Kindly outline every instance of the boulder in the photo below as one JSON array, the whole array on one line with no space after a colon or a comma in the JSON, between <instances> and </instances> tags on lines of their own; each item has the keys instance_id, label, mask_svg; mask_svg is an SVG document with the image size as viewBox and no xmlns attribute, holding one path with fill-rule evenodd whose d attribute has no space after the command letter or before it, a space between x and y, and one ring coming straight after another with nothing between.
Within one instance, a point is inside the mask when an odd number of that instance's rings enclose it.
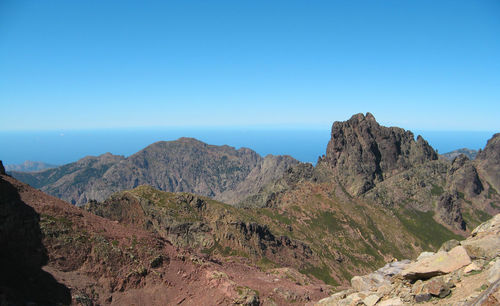
<instances>
[{"instance_id":1,"label":"boulder","mask_svg":"<svg viewBox=\"0 0 500 306\"><path fill-rule=\"evenodd\" d=\"M372 306L376 304L380 299L380 296L376 295L377 294L373 294L368 296L364 299L363 298L363 303L367 306Z\"/></svg>"},{"instance_id":2,"label":"boulder","mask_svg":"<svg viewBox=\"0 0 500 306\"><path fill-rule=\"evenodd\" d=\"M345 299L346 297L354 292L352 289L347 289L349 290L344 290L334 294L328 297L321 300L314 305L320 305L331 306L338 305L339 301Z\"/></svg>"},{"instance_id":3,"label":"boulder","mask_svg":"<svg viewBox=\"0 0 500 306\"><path fill-rule=\"evenodd\" d=\"M419 303L429 301L431 298L432 297L430 293L422 293L415 295L415 302Z\"/></svg>"},{"instance_id":4,"label":"boulder","mask_svg":"<svg viewBox=\"0 0 500 306\"><path fill-rule=\"evenodd\" d=\"M464 273L468 273L476 271L480 271L481 269L477 264L473 262L473 263L470 264L464 268Z\"/></svg>"},{"instance_id":5,"label":"boulder","mask_svg":"<svg viewBox=\"0 0 500 306\"><path fill-rule=\"evenodd\" d=\"M429 280L430 281L425 282L422 289L423 293L428 293L432 295L432 296L436 296L440 298L443 298L450 294L451 290L450 291L450 286L446 283L442 277L435 277Z\"/></svg>"},{"instance_id":6,"label":"boulder","mask_svg":"<svg viewBox=\"0 0 500 306\"><path fill-rule=\"evenodd\" d=\"M390 285L390 281L387 279L385 279L383 275L375 272L364 276L356 276L351 279L351 286L357 291L370 291L375 290L379 287L383 285Z\"/></svg>"},{"instance_id":7,"label":"boulder","mask_svg":"<svg viewBox=\"0 0 500 306\"><path fill-rule=\"evenodd\" d=\"M491 284L499 280L500 280L500 258L499 258L494 262L492 262L491 266L488 270L488 282Z\"/></svg>"},{"instance_id":8,"label":"boulder","mask_svg":"<svg viewBox=\"0 0 500 306\"><path fill-rule=\"evenodd\" d=\"M417 257L417 261L419 261L425 258L430 257L436 254L433 252L423 252Z\"/></svg>"},{"instance_id":9,"label":"boulder","mask_svg":"<svg viewBox=\"0 0 500 306\"><path fill-rule=\"evenodd\" d=\"M449 240L445 242L444 242L438 251L438 252L443 251L447 252L454 248L455 247L460 245L460 242L454 239L450 240Z\"/></svg>"},{"instance_id":10,"label":"boulder","mask_svg":"<svg viewBox=\"0 0 500 306\"><path fill-rule=\"evenodd\" d=\"M500 236L496 235L490 235L475 239L474 238L463 241L461 244L466 250L470 257L474 259L483 259L487 260L491 259L500 254Z\"/></svg>"},{"instance_id":11,"label":"boulder","mask_svg":"<svg viewBox=\"0 0 500 306\"><path fill-rule=\"evenodd\" d=\"M470 264L471 260L464 247L458 246L447 252L439 252L432 256L420 260L410 265L405 269L403 270L401 274L404 278L412 280L423 279L427 279L439 275L447 274Z\"/></svg>"}]
</instances>

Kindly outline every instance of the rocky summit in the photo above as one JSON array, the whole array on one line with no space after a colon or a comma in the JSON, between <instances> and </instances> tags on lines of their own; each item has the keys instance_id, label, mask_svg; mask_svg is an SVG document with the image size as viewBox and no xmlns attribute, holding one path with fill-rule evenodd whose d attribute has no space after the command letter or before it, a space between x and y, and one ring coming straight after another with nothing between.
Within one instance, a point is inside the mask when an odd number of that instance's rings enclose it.
<instances>
[{"instance_id":1,"label":"rocky summit","mask_svg":"<svg viewBox=\"0 0 500 306\"><path fill-rule=\"evenodd\" d=\"M354 115L351 119L344 122L335 122L332 127L331 138L327 147L325 160L334 170L337 179L346 187L348 192L353 195L360 195L373 188L375 184L403 171L432 160L436 160L438 156L431 146L419 135L416 140L413 133L400 128L380 126L370 112L365 115L361 114Z\"/></svg>"},{"instance_id":2,"label":"rocky summit","mask_svg":"<svg viewBox=\"0 0 500 306\"><path fill-rule=\"evenodd\" d=\"M315 305L412 305L416 304L427 305L500 305L500 213L490 220L478 226L467 239L460 242L456 241L445 242L437 253L429 252L424 252L415 261L405 260L392 262L369 274L352 278L351 283L352 287L334 294L327 298L321 300Z\"/></svg>"}]
</instances>

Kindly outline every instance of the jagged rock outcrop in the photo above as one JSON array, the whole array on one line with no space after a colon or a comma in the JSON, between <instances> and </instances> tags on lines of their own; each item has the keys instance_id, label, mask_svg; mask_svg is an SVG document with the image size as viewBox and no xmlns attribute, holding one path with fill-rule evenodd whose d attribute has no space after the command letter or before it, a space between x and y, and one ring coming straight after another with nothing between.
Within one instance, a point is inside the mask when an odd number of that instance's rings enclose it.
<instances>
[{"instance_id":1,"label":"jagged rock outcrop","mask_svg":"<svg viewBox=\"0 0 500 306\"><path fill-rule=\"evenodd\" d=\"M456 227L460 230L466 230L466 224L463 218L461 210L460 198L458 192L454 191L456 192L451 193L445 192L440 198L437 205L437 212L440 218L447 224L453 227Z\"/></svg>"},{"instance_id":2,"label":"jagged rock outcrop","mask_svg":"<svg viewBox=\"0 0 500 306\"><path fill-rule=\"evenodd\" d=\"M413 133L400 128L379 126L372 114L367 112L366 116L362 114L355 115L345 122L335 122L332 127L331 138L328 144L325 159L335 171L338 179L352 195L360 195L373 188L375 184L402 171L431 160L436 160L439 156L426 141L419 135L415 141Z\"/></svg>"},{"instance_id":3,"label":"jagged rock outcrop","mask_svg":"<svg viewBox=\"0 0 500 306\"><path fill-rule=\"evenodd\" d=\"M6 174L4 166L1 160L0 161L0 175L4 175Z\"/></svg>"},{"instance_id":4,"label":"jagged rock outcrop","mask_svg":"<svg viewBox=\"0 0 500 306\"><path fill-rule=\"evenodd\" d=\"M448 171L448 183L449 189L454 190L461 190L468 197L474 197L480 194L484 189L484 188L474 165L465 155L461 154L454 159L450 168Z\"/></svg>"},{"instance_id":5,"label":"jagged rock outcrop","mask_svg":"<svg viewBox=\"0 0 500 306\"><path fill-rule=\"evenodd\" d=\"M478 226L466 240L459 242L455 241L451 244L447 243L436 253L424 252L415 261L393 262L370 274L362 276L357 276L352 279L352 288L337 293L327 298L321 300L315 305L412 305L416 303L429 303L423 305L500 305L500 213L490 220ZM445 245L454 245L448 252ZM399 269L390 269L395 264ZM390 270L394 273L386 273Z\"/></svg>"},{"instance_id":6,"label":"jagged rock outcrop","mask_svg":"<svg viewBox=\"0 0 500 306\"><path fill-rule=\"evenodd\" d=\"M500 133L496 133L492 138L488 140L486 147L477 154L476 159L479 165L491 184L494 189L495 187L496 193L500 192Z\"/></svg>"}]
</instances>

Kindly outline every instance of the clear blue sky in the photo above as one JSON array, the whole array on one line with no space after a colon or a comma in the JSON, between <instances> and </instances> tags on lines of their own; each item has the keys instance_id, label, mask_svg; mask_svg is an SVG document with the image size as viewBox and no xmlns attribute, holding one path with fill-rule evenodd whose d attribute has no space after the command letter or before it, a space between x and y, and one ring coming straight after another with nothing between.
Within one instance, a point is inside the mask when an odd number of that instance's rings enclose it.
<instances>
[{"instance_id":1,"label":"clear blue sky","mask_svg":"<svg viewBox=\"0 0 500 306\"><path fill-rule=\"evenodd\" d=\"M386 1L102 1L42 1L0 0L0 130L73 129L163 126L273 126L328 127L334 120L346 120L354 113L371 111L381 123L413 129L450 130L500 130L500 1Z\"/></svg>"}]
</instances>

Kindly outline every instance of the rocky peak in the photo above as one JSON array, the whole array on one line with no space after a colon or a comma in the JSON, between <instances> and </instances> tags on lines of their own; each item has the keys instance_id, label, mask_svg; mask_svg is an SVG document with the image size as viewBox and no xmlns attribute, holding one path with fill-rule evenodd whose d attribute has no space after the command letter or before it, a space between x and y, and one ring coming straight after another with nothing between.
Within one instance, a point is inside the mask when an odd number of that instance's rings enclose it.
<instances>
[{"instance_id":1,"label":"rocky peak","mask_svg":"<svg viewBox=\"0 0 500 306\"><path fill-rule=\"evenodd\" d=\"M500 133L497 133L492 136L492 138L488 140L486 147L477 154L476 158L480 160L490 160L495 161L500 164Z\"/></svg>"},{"instance_id":2,"label":"rocky peak","mask_svg":"<svg viewBox=\"0 0 500 306\"><path fill-rule=\"evenodd\" d=\"M419 135L415 141L414 134L401 128L380 126L371 112L366 114L356 114L346 121L333 123L331 134L331 139L328 144L325 160L335 171L339 180L351 194L358 195L362 194L374 187L376 183L418 164L437 159L438 155L427 142Z\"/></svg>"},{"instance_id":3,"label":"rocky peak","mask_svg":"<svg viewBox=\"0 0 500 306\"><path fill-rule=\"evenodd\" d=\"M1 160L0 161L0 175L4 175L6 174L5 169Z\"/></svg>"},{"instance_id":4,"label":"rocky peak","mask_svg":"<svg viewBox=\"0 0 500 306\"><path fill-rule=\"evenodd\" d=\"M487 143L486 147L478 152L476 158L479 168L482 169L484 175L492 186L497 192L500 191L500 133L496 133Z\"/></svg>"}]
</instances>

